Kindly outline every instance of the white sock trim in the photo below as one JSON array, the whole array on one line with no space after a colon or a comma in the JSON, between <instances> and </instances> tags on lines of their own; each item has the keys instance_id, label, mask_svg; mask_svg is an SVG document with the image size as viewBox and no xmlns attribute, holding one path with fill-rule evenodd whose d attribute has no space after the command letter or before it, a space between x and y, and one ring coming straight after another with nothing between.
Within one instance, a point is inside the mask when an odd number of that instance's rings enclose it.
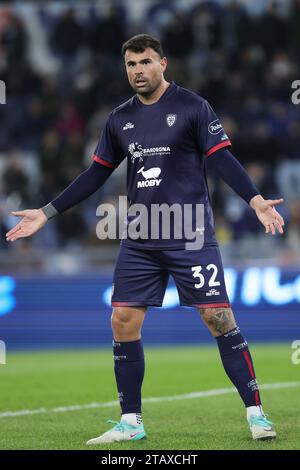
<instances>
[{"instance_id":1,"label":"white sock trim","mask_svg":"<svg viewBox=\"0 0 300 470\"><path fill-rule=\"evenodd\" d=\"M138 425L142 424L142 415L139 413L129 413L125 414L122 414L121 419L121 423L123 420L127 422L128 424L137 426Z\"/></svg>"},{"instance_id":2,"label":"white sock trim","mask_svg":"<svg viewBox=\"0 0 300 470\"><path fill-rule=\"evenodd\" d=\"M251 406L246 408L247 416L248 421L251 415L260 416L264 414L263 411L262 406Z\"/></svg>"}]
</instances>

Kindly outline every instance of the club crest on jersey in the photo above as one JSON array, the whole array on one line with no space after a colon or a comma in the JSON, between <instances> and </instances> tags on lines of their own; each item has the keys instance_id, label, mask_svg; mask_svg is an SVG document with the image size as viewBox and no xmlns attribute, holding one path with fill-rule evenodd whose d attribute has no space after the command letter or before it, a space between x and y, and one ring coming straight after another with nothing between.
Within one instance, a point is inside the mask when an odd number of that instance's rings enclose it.
<instances>
[{"instance_id":1,"label":"club crest on jersey","mask_svg":"<svg viewBox=\"0 0 300 470\"><path fill-rule=\"evenodd\" d=\"M166 121L169 127L172 127L175 123L177 119L177 114L167 114L166 117Z\"/></svg>"}]
</instances>

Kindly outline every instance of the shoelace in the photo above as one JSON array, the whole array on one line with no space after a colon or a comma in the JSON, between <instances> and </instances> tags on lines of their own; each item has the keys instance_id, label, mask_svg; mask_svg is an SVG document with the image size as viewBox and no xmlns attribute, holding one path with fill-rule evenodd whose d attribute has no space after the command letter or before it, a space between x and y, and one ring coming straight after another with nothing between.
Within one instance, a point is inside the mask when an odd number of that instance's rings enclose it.
<instances>
[{"instance_id":1,"label":"shoelace","mask_svg":"<svg viewBox=\"0 0 300 470\"><path fill-rule=\"evenodd\" d=\"M115 425L114 429L117 431L124 432L124 426L121 422L117 422L112 420L108 420L107 423L113 424Z\"/></svg>"},{"instance_id":2,"label":"shoelace","mask_svg":"<svg viewBox=\"0 0 300 470\"><path fill-rule=\"evenodd\" d=\"M263 415L259 416L252 416L251 418L252 424L264 426L268 425L269 426L273 426L271 425L275 424L267 419L267 415Z\"/></svg>"}]
</instances>

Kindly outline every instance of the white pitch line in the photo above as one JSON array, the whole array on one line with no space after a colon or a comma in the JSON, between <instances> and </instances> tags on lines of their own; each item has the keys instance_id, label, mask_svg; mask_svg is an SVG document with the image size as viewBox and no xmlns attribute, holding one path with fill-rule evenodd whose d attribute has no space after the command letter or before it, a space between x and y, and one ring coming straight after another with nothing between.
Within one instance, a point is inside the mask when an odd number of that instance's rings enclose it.
<instances>
[{"instance_id":1,"label":"white pitch line","mask_svg":"<svg viewBox=\"0 0 300 470\"><path fill-rule=\"evenodd\" d=\"M70 411L75 411L87 409L104 408L114 407L119 405L119 401L110 401L112 402L98 403L96 402L87 404L57 407L49 409L43 408L28 410L8 411L0 413L0 419L2 418L24 416L49 413L62 413ZM168 402L178 400L184 400L198 398L203 398L213 396L224 395L238 392L235 388L222 388L220 389L215 389L204 391L194 392L185 394L169 396L144 398L142 403L153 403ZM287 382L273 383L260 385L260 390L267 390L289 388L300 387L300 381L296 382Z\"/></svg>"}]
</instances>

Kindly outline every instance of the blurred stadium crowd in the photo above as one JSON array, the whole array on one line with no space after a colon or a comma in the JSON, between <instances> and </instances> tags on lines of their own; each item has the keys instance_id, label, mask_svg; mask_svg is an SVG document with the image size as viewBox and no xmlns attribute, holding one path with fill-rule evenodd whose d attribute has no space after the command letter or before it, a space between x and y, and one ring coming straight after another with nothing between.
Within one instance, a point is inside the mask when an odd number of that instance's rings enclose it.
<instances>
[{"instance_id":1,"label":"blurred stadium crowd","mask_svg":"<svg viewBox=\"0 0 300 470\"><path fill-rule=\"evenodd\" d=\"M0 250L1 254L25 251L32 253L40 249L78 249L105 246L95 236L96 208L100 202L117 202L119 194L126 194L126 165L122 164L102 189L83 203L51 221L36 237L13 244L6 243L5 234L17 221L9 214L10 210L40 207L48 202L89 165L98 139L109 112L132 95L126 78L120 50L121 43L134 34L147 32L160 38L169 61L167 78L204 96L217 112L233 144L232 152L247 169L265 198L284 196L285 204L279 210L286 220L286 232L283 238L264 235L263 228L247 205L211 173L209 179L218 238L223 249L232 258L274 257L291 262L300 258L300 107L291 102L292 81L300 78L300 0L285 2L285 8L273 1L265 2L265 8L255 14L241 2L133 0L125 2L71 2L71 6L58 2L27 3L21 2L0 8L0 79L6 82L7 105L0 105Z\"/></svg>"}]
</instances>

